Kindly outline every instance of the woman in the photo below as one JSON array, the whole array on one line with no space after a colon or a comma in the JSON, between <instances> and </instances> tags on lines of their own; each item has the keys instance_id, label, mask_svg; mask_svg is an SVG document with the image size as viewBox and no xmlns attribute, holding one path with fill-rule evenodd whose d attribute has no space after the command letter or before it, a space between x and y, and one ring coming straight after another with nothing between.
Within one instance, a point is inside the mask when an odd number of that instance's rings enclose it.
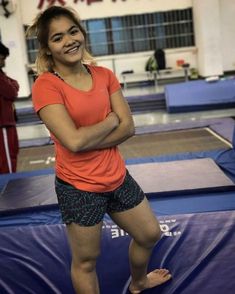
<instances>
[{"instance_id":1,"label":"woman","mask_svg":"<svg viewBox=\"0 0 235 294\"><path fill-rule=\"evenodd\" d=\"M92 64L92 60L85 47L86 34L73 10L62 7L53 6L41 13L29 29L29 34L36 33L40 47L37 62L38 71L40 75L33 86L32 96L35 109L44 123L50 131L55 143L56 159L56 177L55 186L63 221L66 225L67 232L72 254L71 277L76 293L97 294L99 290L96 272L96 261L100 251L100 242L103 216L107 212L113 220L133 238L130 244L129 256L132 279L129 289L131 293L139 293L144 289L154 287L163 283L172 278L167 269L155 270L147 275L147 266L152 249L160 237L160 230L158 222L151 210L143 192L128 172L118 150L117 146L134 134L134 125L129 108L123 97L118 81L110 70Z\"/></svg>"}]
</instances>

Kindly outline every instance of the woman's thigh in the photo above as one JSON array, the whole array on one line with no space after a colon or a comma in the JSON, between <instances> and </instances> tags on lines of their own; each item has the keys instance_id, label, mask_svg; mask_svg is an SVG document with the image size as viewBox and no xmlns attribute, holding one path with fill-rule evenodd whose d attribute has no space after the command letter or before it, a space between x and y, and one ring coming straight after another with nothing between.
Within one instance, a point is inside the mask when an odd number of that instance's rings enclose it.
<instances>
[{"instance_id":1,"label":"woman's thigh","mask_svg":"<svg viewBox=\"0 0 235 294\"><path fill-rule=\"evenodd\" d=\"M151 242L151 240L158 239L161 233L160 228L158 221L151 208L145 196L143 201L139 204L133 208L125 211L121 212L110 213L110 216L117 225L128 233L132 237L138 242L142 243L148 240Z\"/></svg>"},{"instance_id":2,"label":"woman's thigh","mask_svg":"<svg viewBox=\"0 0 235 294\"><path fill-rule=\"evenodd\" d=\"M100 253L100 246L102 227L102 222L100 222L100 223L93 226L80 226L79 224L73 223L66 225L66 228L68 239L72 253L73 262L76 263L80 263L82 262L96 260Z\"/></svg>"}]
</instances>

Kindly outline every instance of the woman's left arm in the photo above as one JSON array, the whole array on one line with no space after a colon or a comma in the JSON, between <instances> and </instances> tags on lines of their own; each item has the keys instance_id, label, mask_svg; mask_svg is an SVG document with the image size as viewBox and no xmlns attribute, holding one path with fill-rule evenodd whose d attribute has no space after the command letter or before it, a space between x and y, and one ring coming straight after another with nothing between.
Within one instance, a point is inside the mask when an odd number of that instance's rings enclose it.
<instances>
[{"instance_id":1,"label":"woman's left arm","mask_svg":"<svg viewBox=\"0 0 235 294\"><path fill-rule=\"evenodd\" d=\"M109 134L97 147L98 149L102 149L115 146L118 145L126 140L130 137L134 135L135 131L134 123L133 120L131 112L128 104L123 95L121 90L118 90L118 91L112 94L110 98L111 106L112 111L118 116L120 122L118 127Z\"/></svg>"}]
</instances>

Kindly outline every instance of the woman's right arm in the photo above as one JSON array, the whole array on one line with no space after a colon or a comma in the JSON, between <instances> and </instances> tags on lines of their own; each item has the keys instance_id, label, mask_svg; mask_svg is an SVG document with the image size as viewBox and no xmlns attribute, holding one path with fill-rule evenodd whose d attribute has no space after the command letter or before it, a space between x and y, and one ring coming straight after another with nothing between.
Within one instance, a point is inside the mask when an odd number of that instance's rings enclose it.
<instances>
[{"instance_id":1,"label":"woman's right arm","mask_svg":"<svg viewBox=\"0 0 235 294\"><path fill-rule=\"evenodd\" d=\"M81 127L77 128L67 111L63 104L51 104L42 108L39 112L39 116L46 126L55 136L61 143L66 148L73 152L94 150L102 141L107 136L119 125L119 120L117 115L113 112L109 113L109 115L102 121L96 124L89 126Z\"/></svg>"}]
</instances>

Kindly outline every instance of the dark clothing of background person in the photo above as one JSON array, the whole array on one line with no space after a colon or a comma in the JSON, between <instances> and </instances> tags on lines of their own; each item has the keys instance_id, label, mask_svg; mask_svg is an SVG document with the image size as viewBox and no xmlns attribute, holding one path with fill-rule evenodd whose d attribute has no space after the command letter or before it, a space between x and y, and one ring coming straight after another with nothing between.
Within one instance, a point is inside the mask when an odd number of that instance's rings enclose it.
<instances>
[{"instance_id":1,"label":"dark clothing of background person","mask_svg":"<svg viewBox=\"0 0 235 294\"><path fill-rule=\"evenodd\" d=\"M0 174L16 172L17 160L17 156L19 148L18 143L18 138L16 128L15 114L14 103L18 95L19 85L17 81L9 77L4 73L2 69L5 65L5 60L9 53L9 49L0 42Z\"/></svg>"}]
</instances>

